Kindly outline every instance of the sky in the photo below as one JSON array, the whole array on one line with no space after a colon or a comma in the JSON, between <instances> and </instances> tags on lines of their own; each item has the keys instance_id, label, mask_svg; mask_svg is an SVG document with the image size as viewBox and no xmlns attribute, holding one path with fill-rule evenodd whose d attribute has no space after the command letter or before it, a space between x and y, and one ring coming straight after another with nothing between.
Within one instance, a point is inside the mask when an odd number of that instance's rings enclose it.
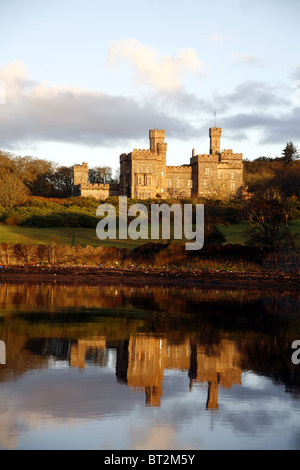
<instances>
[{"instance_id":1,"label":"sky","mask_svg":"<svg viewBox=\"0 0 300 470\"><path fill-rule=\"evenodd\" d=\"M280 155L287 142L300 146L300 31L299 26L300 2L295 0L111 0L0 0L1 39L0 52L0 149L19 155L48 159L59 165L70 165L86 162L91 166L110 166L116 170L119 165L119 156L136 148L149 148L149 129L165 129L168 147L167 165L188 164L194 147L197 154L209 152L209 128L215 125L222 128L221 149L232 149L250 160L262 156L275 157Z\"/></svg>"}]
</instances>

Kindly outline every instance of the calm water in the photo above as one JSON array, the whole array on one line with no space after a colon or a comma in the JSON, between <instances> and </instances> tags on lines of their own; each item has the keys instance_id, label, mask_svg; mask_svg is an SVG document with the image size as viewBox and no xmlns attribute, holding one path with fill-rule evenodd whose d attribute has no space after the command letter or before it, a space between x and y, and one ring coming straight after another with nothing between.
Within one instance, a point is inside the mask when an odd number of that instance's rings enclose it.
<instances>
[{"instance_id":1,"label":"calm water","mask_svg":"<svg viewBox=\"0 0 300 470\"><path fill-rule=\"evenodd\" d=\"M300 339L299 295L262 291L143 288L113 287L63 286L42 284L29 286L0 284L0 339L6 343L6 365L0 365L0 449L7 449L197 449L300 449L300 364L295 366L291 360L293 340Z\"/></svg>"}]
</instances>

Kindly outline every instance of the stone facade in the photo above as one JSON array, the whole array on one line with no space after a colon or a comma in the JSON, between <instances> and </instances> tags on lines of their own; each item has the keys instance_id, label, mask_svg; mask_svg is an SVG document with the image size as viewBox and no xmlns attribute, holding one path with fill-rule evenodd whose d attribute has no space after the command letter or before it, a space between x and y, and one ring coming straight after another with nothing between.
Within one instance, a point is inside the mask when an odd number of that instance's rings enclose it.
<instances>
[{"instance_id":1,"label":"stone facade","mask_svg":"<svg viewBox=\"0 0 300 470\"><path fill-rule=\"evenodd\" d=\"M210 145L209 154L195 155L195 150L193 149L189 164L178 166L167 166L166 162L167 146L165 142L165 131L157 129L149 131L150 149L134 149L131 153L120 155L120 185L104 184L88 184L88 167L86 163L74 166L74 195L90 196L100 199L105 199L110 196L119 195L142 199L154 198L215 197L222 199L235 196L241 196L243 187L243 161L241 153L235 153L231 150L220 150L221 128L214 127L209 129Z\"/></svg>"},{"instance_id":2,"label":"stone facade","mask_svg":"<svg viewBox=\"0 0 300 470\"><path fill-rule=\"evenodd\" d=\"M115 196L119 195L119 184L93 184L88 182L89 168L87 163L82 163L82 165L73 165L74 185L74 196L78 196L93 197L97 199L102 200L107 198L111 196Z\"/></svg>"}]
</instances>

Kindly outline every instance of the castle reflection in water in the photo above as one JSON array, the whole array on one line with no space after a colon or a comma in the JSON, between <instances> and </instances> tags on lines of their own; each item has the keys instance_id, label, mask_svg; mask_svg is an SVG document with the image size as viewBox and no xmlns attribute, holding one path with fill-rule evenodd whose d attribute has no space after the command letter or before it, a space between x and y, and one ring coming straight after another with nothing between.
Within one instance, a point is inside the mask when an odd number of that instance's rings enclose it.
<instances>
[{"instance_id":1,"label":"castle reflection in water","mask_svg":"<svg viewBox=\"0 0 300 470\"><path fill-rule=\"evenodd\" d=\"M4 285L0 286L0 338L5 341L7 348L7 367L0 369L0 383L23 374L29 370L49 367L49 362L62 360L72 368L78 368L81 372L89 365L102 367L107 366L109 353L114 352L115 362L113 366L118 383L127 385L134 392L144 393L147 406L159 407L163 399L164 377L168 371L178 371L187 376L187 390L197 386L207 387L206 409L218 409L219 390L242 384L242 371L250 370L271 376L276 380L286 384L287 390L298 394L300 379L291 362L288 346L299 326L299 295L279 295L258 291L246 292L241 290L233 291L220 290L145 288L82 286L44 285ZM285 357L281 351L287 351Z\"/></svg>"},{"instance_id":2,"label":"castle reflection in water","mask_svg":"<svg viewBox=\"0 0 300 470\"><path fill-rule=\"evenodd\" d=\"M218 387L231 388L233 384L241 384L241 371L239 353L232 341L224 340L208 354L202 344L192 344L188 338L183 344L170 344L165 337L156 337L142 334L132 336L128 342L120 344L117 348L117 356L116 373L118 380L125 383L133 390L145 391L146 397L146 404L152 406L160 406L163 393L163 387L164 371L174 369L184 371L188 374L190 381L190 390L194 384L208 383L207 409L218 409ZM86 340L80 340L75 344L71 344L69 363L71 367L85 368L85 355L89 352L107 348L105 337L100 337Z\"/></svg>"}]
</instances>

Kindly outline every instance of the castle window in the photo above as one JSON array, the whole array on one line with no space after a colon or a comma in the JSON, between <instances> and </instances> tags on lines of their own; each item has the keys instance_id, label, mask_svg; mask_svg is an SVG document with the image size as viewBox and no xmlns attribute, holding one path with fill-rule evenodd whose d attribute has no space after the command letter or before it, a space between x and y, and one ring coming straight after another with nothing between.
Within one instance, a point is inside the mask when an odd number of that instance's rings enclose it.
<instances>
[{"instance_id":1,"label":"castle window","mask_svg":"<svg viewBox=\"0 0 300 470\"><path fill-rule=\"evenodd\" d=\"M182 188L183 186L183 181L184 180L180 179L178 181L178 188Z\"/></svg>"},{"instance_id":2,"label":"castle window","mask_svg":"<svg viewBox=\"0 0 300 470\"><path fill-rule=\"evenodd\" d=\"M137 172L140 173L141 172L141 168L140 165L137 169Z\"/></svg>"},{"instance_id":3,"label":"castle window","mask_svg":"<svg viewBox=\"0 0 300 470\"><path fill-rule=\"evenodd\" d=\"M138 179L138 185L142 185L143 184L142 181L142 176L139 176Z\"/></svg>"},{"instance_id":4,"label":"castle window","mask_svg":"<svg viewBox=\"0 0 300 470\"><path fill-rule=\"evenodd\" d=\"M232 180L233 179L235 178L235 174L233 172L231 175Z\"/></svg>"},{"instance_id":5,"label":"castle window","mask_svg":"<svg viewBox=\"0 0 300 470\"><path fill-rule=\"evenodd\" d=\"M151 186L151 177L147 177L147 185L150 186Z\"/></svg>"},{"instance_id":6,"label":"castle window","mask_svg":"<svg viewBox=\"0 0 300 470\"><path fill-rule=\"evenodd\" d=\"M218 179L222 179L222 173L219 173L218 175Z\"/></svg>"},{"instance_id":7,"label":"castle window","mask_svg":"<svg viewBox=\"0 0 300 470\"><path fill-rule=\"evenodd\" d=\"M209 185L209 180L208 179L204 179L204 187L208 187Z\"/></svg>"},{"instance_id":8,"label":"castle window","mask_svg":"<svg viewBox=\"0 0 300 470\"><path fill-rule=\"evenodd\" d=\"M172 185L172 179L168 179L168 186L171 187Z\"/></svg>"},{"instance_id":9,"label":"castle window","mask_svg":"<svg viewBox=\"0 0 300 470\"><path fill-rule=\"evenodd\" d=\"M210 168L206 167L208 168L205 168L205 173L206 177L208 175L210 175Z\"/></svg>"},{"instance_id":10,"label":"castle window","mask_svg":"<svg viewBox=\"0 0 300 470\"><path fill-rule=\"evenodd\" d=\"M236 189L236 188L235 185L236 187L235 183L231 183L231 189L232 191Z\"/></svg>"},{"instance_id":11,"label":"castle window","mask_svg":"<svg viewBox=\"0 0 300 470\"><path fill-rule=\"evenodd\" d=\"M192 188L193 186L193 182L190 178L188 181L188 188Z\"/></svg>"},{"instance_id":12,"label":"castle window","mask_svg":"<svg viewBox=\"0 0 300 470\"><path fill-rule=\"evenodd\" d=\"M147 167L147 173L150 173L150 167Z\"/></svg>"}]
</instances>

